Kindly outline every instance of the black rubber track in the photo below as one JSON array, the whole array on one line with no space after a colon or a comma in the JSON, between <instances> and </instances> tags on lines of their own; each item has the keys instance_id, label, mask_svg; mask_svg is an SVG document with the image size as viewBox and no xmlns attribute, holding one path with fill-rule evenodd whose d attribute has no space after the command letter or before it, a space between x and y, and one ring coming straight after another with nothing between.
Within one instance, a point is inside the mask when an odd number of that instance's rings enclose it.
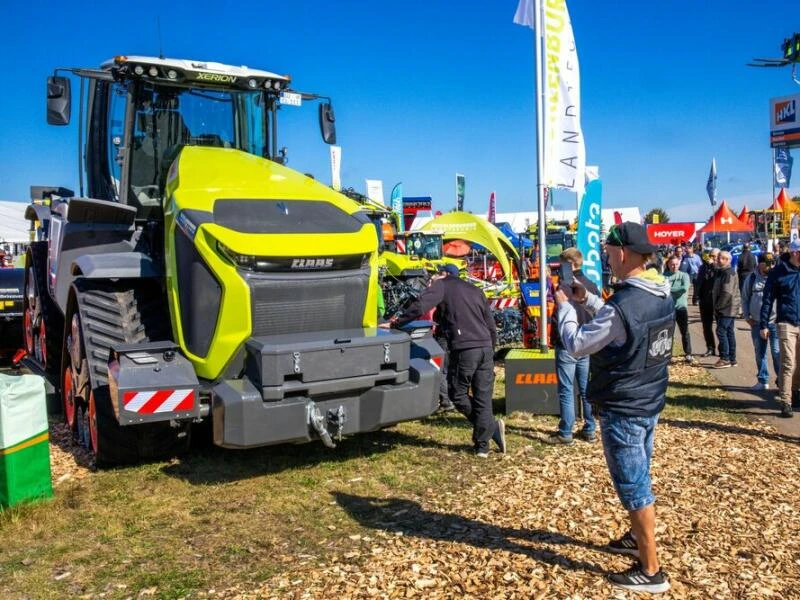
<instances>
[{"instance_id":1,"label":"black rubber track","mask_svg":"<svg viewBox=\"0 0 800 600\"><path fill-rule=\"evenodd\" d=\"M46 365L40 365L56 389L60 390L61 360L64 326L64 317L60 310L49 294L47 288L47 264L48 242L31 242L29 249L32 258L29 263L32 267L35 279L36 296L45 325L46 335ZM27 279L30 269L26 269L26 288L27 292ZM27 306L27 294L24 302Z\"/></svg>"},{"instance_id":2,"label":"black rubber track","mask_svg":"<svg viewBox=\"0 0 800 600\"><path fill-rule=\"evenodd\" d=\"M185 451L189 443L188 427L178 429L170 427L169 422L121 427L117 422L110 399L107 374L107 363L111 346L163 340L169 337L169 318L163 294L157 282L142 280L122 280L117 282L77 279L73 285L81 324L82 347L89 364L89 372L96 405L98 445L96 459L98 467L137 462L141 460L162 457Z\"/></svg>"}]
</instances>

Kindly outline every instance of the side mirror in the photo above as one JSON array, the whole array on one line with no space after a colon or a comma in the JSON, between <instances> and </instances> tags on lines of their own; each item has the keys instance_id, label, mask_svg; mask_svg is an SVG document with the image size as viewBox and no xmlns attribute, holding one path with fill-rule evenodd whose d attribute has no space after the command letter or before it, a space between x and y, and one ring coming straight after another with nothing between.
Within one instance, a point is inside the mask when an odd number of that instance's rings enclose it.
<instances>
[{"instance_id":1,"label":"side mirror","mask_svg":"<svg viewBox=\"0 0 800 600\"><path fill-rule=\"evenodd\" d=\"M70 79L66 77L54 76L47 79L47 123L51 125L69 125L71 109L71 94Z\"/></svg>"},{"instance_id":2,"label":"side mirror","mask_svg":"<svg viewBox=\"0 0 800 600\"><path fill-rule=\"evenodd\" d=\"M320 128L323 140L327 144L336 144L335 118L333 108L331 103L319 104L319 116Z\"/></svg>"}]
</instances>

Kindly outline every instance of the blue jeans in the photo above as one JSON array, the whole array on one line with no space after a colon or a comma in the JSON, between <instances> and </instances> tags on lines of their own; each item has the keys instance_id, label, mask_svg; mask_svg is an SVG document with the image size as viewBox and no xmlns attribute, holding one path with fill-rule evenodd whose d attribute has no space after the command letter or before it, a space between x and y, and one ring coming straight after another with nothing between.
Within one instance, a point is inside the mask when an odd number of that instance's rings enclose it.
<instances>
[{"instance_id":1,"label":"blue jeans","mask_svg":"<svg viewBox=\"0 0 800 600\"><path fill-rule=\"evenodd\" d=\"M594 434L596 427L591 405L587 400L587 391L589 375L589 357L575 358L570 355L562 348L556 347L556 365L558 384L558 393L560 408L559 435L565 438L571 438L573 434L573 428L575 421L574 383L577 381L579 396L582 402L584 417L583 433L587 435Z\"/></svg>"},{"instance_id":2,"label":"blue jeans","mask_svg":"<svg viewBox=\"0 0 800 600\"><path fill-rule=\"evenodd\" d=\"M751 326L751 336L754 344L756 365L758 370L757 379L760 384L768 383L769 379L769 375L767 353L767 347L769 346L776 378L778 381L780 370L780 357L779 344L777 332L777 327L775 323L769 323L769 340L763 340L760 335L760 328L758 323Z\"/></svg>"},{"instance_id":3,"label":"blue jeans","mask_svg":"<svg viewBox=\"0 0 800 600\"><path fill-rule=\"evenodd\" d=\"M655 428L658 420L658 415L647 417L639 417L622 415L601 409L599 416L604 453L613 485L622 504L627 511L634 511L647 507L655 502L655 497L652 491L650 473Z\"/></svg>"},{"instance_id":4,"label":"blue jeans","mask_svg":"<svg viewBox=\"0 0 800 600\"><path fill-rule=\"evenodd\" d=\"M736 344L734 327L735 317L717 316L717 326L716 331L719 344L719 353L720 359L733 362L736 361Z\"/></svg>"}]
</instances>

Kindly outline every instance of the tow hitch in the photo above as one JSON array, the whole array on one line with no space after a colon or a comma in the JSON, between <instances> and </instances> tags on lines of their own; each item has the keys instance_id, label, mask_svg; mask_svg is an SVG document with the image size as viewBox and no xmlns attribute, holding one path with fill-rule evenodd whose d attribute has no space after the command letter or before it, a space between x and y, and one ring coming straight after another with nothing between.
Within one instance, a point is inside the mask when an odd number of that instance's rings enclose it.
<instances>
[{"instance_id":1,"label":"tow hitch","mask_svg":"<svg viewBox=\"0 0 800 600\"><path fill-rule=\"evenodd\" d=\"M323 416L321 412L314 402L309 400L307 405L308 419L309 423L319 436L326 447L335 448L336 444L333 440L334 436L337 441L341 441L343 428L347 420L345 408L341 405L335 410L328 410L327 418ZM329 426L333 431L333 436L328 429Z\"/></svg>"}]
</instances>

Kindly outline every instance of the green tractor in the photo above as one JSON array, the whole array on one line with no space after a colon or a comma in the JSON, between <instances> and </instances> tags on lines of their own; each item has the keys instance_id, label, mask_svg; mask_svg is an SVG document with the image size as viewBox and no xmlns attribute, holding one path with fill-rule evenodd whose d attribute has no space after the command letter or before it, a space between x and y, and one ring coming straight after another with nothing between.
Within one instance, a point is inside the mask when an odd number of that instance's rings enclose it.
<instances>
[{"instance_id":1,"label":"green tractor","mask_svg":"<svg viewBox=\"0 0 800 600\"><path fill-rule=\"evenodd\" d=\"M67 189L49 194L50 202L33 202L25 214L35 225L36 237L28 252L24 301L24 334L28 366L48 377L61 394L65 419L75 438L92 452L98 464L125 463L186 449L193 422L210 422L215 444L229 449L320 440L333 447L337 438L428 415L436 408L442 351L424 330L410 334L376 328L379 254L375 230L357 202L284 165L286 153L278 144L279 109L318 100L321 133L325 143L335 143L334 112L329 98L290 90L290 78L269 72L208 62L120 55L97 69L59 69L47 82L47 115L50 125L70 123L72 76L81 78L79 147L85 148L78 198Z\"/></svg>"}]
</instances>

